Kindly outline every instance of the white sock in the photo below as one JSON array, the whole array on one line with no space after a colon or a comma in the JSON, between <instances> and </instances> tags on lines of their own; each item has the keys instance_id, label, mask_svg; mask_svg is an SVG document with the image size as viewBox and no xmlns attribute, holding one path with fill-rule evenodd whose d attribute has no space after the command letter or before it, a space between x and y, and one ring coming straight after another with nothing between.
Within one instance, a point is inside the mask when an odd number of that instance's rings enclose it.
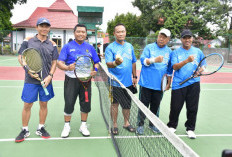
<instances>
[{"instance_id":1,"label":"white sock","mask_svg":"<svg viewBox=\"0 0 232 157\"><path fill-rule=\"evenodd\" d=\"M40 128L44 127L44 124L39 124L38 127L38 129L42 129Z\"/></svg>"},{"instance_id":2,"label":"white sock","mask_svg":"<svg viewBox=\"0 0 232 157\"><path fill-rule=\"evenodd\" d=\"M26 127L22 127L22 130L26 129L24 130L29 131L28 126L24 126Z\"/></svg>"},{"instance_id":3,"label":"white sock","mask_svg":"<svg viewBox=\"0 0 232 157\"><path fill-rule=\"evenodd\" d=\"M85 124L87 123L82 121L81 125L87 125Z\"/></svg>"},{"instance_id":4,"label":"white sock","mask_svg":"<svg viewBox=\"0 0 232 157\"><path fill-rule=\"evenodd\" d=\"M65 122L65 126L70 126L70 122Z\"/></svg>"}]
</instances>

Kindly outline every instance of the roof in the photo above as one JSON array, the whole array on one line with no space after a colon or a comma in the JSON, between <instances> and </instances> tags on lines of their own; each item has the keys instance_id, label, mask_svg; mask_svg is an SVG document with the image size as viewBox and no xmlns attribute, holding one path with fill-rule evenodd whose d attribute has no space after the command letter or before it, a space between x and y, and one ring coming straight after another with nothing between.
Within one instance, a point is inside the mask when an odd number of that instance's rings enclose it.
<instances>
[{"instance_id":1,"label":"roof","mask_svg":"<svg viewBox=\"0 0 232 157\"><path fill-rule=\"evenodd\" d=\"M70 7L68 6L64 0L57 0L49 7L37 7L36 9L28 19L13 25L13 27L18 28L31 28L36 27L36 23L38 19L38 18L43 17L47 18L50 22L51 24L51 28L62 29L73 29L76 24L77 24L78 20L77 16L75 15L74 14Z\"/></svg>"}]
</instances>

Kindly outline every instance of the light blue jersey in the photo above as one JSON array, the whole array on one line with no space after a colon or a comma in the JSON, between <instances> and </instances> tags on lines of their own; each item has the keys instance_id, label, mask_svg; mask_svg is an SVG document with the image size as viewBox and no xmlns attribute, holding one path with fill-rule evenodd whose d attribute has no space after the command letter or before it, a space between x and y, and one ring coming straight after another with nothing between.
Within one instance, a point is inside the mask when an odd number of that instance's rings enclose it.
<instances>
[{"instance_id":1,"label":"light blue jersey","mask_svg":"<svg viewBox=\"0 0 232 157\"><path fill-rule=\"evenodd\" d=\"M172 68L174 64L179 63L185 60L191 55L195 56L194 57L194 61L189 63L188 63L178 70L175 71L173 80L172 84L172 88L173 90L185 87L190 85L196 82L198 82L200 81L200 77L193 78L188 81L182 85L179 85L179 83L190 77L196 69L199 63L204 57L204 55L202 51L198 48L191 46L192 47L188 50L184 49L185 48L181 47L173 51L171 59L171 62Z\"/></svg>"},{"instance_id":2,"label":"light blue jersey","mask_svg":"<svg viewBox=\"0 0 232 157\"><path fill-rule=\"evenodd\" d=\"M140 86L151 89L156 90L161 90L161 81L164 74L168 74L168 76L171 76L173 71L171 65L170 61L171 49L167 46L163 46L165 47L161 48L156 44L158 43L153 43L148 45L147 45L143 51L143 52L140 59L141 61L142 67L140 75L140 79L138 83ZM144 60L147 58L157 57L159 56L163 56L163 62L159 63L155 63L148 65L148 66L144 64Z\"/></svg>"},{"instance_id":3,"label":"light blue jersey","mask_svg":"<svg viewBox=\"0 0 232 157\"><path fill-rule=\"evenodd\" d=\"M119 81L125 86L127 87L132 85L132 64L136 62L137 61L135 56L133 47L130 43L126 42L122 45L116 42L116 41L107 46L105 53L105 59L106 63L115 61L116 59L116 55L119 54L123 59L123 63L114 68L108 68L109 72L115 76L116 76ZM118 83L114 82L113 81L113 86L120 86Z\"/></svg>"}]
</instances>

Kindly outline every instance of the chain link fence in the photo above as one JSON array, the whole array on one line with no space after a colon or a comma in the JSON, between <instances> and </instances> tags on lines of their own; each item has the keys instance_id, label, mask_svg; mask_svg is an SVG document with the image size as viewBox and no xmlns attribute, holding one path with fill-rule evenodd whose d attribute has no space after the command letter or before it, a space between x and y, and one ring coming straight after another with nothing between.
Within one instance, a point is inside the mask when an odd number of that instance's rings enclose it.
<instances>
[{"instance_id":1,"label":"chain link fence","mask_svg":"<svg viewBox=\"0 0 232 157\"><path fill-rule=\"evenodd\" d=\"M226 63L232 63L232 39L232 34L228 34L226 35L225 35L219 39L210 40L196 39L194 40L193 45L201 49L205 54L206 55L210 53L219 53L223 55ZM17 33L17 31L4 30L0 30L0 55L17 55L17 51L18 51L22 43L22 38L23 40L22 34ZM153 37L126 37L126 41L132 44L134 48L136 57L139 58L145 46L156 41L157 40ZM172 50L179 48L182 44L180 40L181 39L171 39L168 45ZM105 36L103 40L108 42L103 45L103 51L105 51L105 48L111 43L115 41L115 37L113 36Z\"/></svg>"}]
</instances>

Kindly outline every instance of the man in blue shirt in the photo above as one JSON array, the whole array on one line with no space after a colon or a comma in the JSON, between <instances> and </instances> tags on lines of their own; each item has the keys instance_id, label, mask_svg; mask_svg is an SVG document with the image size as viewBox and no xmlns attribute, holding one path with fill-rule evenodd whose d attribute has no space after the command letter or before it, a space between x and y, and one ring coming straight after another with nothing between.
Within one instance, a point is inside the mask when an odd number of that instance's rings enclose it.
<instances>
[{"instance_id":1,"label":"man in blue shirt","mask_svg":"<svg viewBox=\"0 0 232 157\"><path fill-rule=\"evenodd\" d=\"M160 30L157 40L157 42L147 45L144 50L142 54L140 59L141 61L142 67L140 75L140 79L138 83L140 86L140 93L139 97L141 101L146 107L150 107L151 112L155 114L158 112L159 106L163 96L163 92L161 88L161 81L164 75L168 75L168 83L166 87L166 91L170 88L172 73L172 69L170 63L170 58L171 50L167 45L170 39L171 33L168 29L164 28ZM144 132L144 121L146 117L141 110L139 110L138 117L138 124L137 133L139 134L143 134ZM156 132L160 132L159 131L150 121L149 123L149 127L152 131Z\"/></svg>"},{"instance_id":2,"label":"man in blue shirt","mask_svg":"<svg viewBox=\"0 0 232 157\"><path fill-rule=\"evenodd\" d=\"M95 71L91 71L91 76L95 76L97 72L98 65L99 59L95 50L93 46L86 42L85 41L87 34L87 29L85 25L77 24L74 29L74 32L75 40L74 40L70 42L65 45L64 46L61 51L58 60L58 66L60 69L65 71L64 94L65 104L64 111L64 115L65 123L64 128L61 134L61 137L65 138L69 136L70 130L70 123L72 114L74 110L74 106L78 95L79 95L79 99L81 114L81 125L79 130L82 134L83 136L87 136L91 135L87 127L86 120L87 122L88 113L91 111L91 81L87 89L88 93L88 97L90 101L86 102L85 99L85 89L82 84L76 77L74 73L75 65L76 65L75 61L79 56L86 55L90 56L95 64Z\"/></svg>"},{"instance_id":3,"label":"man in blue shirt","mask_svg":"<svg viewBox=\"0 0 232 157\"><path fill-rule=\"evenodd\" d=\"M126 29L124 25L122 24L117 24L114 28L114 35L116 39L116 40L107 47L105 53L105 58L106 62L109 72L115 76L123 85L131 90L134 86L135 87L137 82L136 69L136 58L134 52L133 46L129 43L125 41L126 33ZM113 122L113 134L117 135L118 133L117 117L118 113L118 108L119 104L121 105L124 118L124 124L123 128L124 128L131 132L135 132L134 126L130 125L129 120L131 104L131 99L126 90L122 89L119 84L115 81L113 81L113 102L111 105L111 115ZM132 74L133 76L133 81L132 78Z\"/></svg>"},{"instance_id":4,"label":"man in blue shirt","mask_svg":"<svg viewBox=\"0 0 232 157\"><path fill-rule=\"evenodd\" d=\"M189 30L183 30L181 34L181 38L182 46L176 50L173 51L171 59L171 65L175 71L173 80L172 85L171 104L171 108L169 118L168 126L172 132L175 132L178 122L179 115L184 104L186 101L187 116L187 120L185 124L187 134L189 138L193 139L197 138L194 132L195 128L198 108L199 99L200 91L200 78L196 77L191 79L182 85L178 85L180 83L192 75L199 63L204 57L203 52L198 48L192 46L193 38L192 32ZM204 67L199 70L203 71Z\"/></svg>"}]
</instances>

